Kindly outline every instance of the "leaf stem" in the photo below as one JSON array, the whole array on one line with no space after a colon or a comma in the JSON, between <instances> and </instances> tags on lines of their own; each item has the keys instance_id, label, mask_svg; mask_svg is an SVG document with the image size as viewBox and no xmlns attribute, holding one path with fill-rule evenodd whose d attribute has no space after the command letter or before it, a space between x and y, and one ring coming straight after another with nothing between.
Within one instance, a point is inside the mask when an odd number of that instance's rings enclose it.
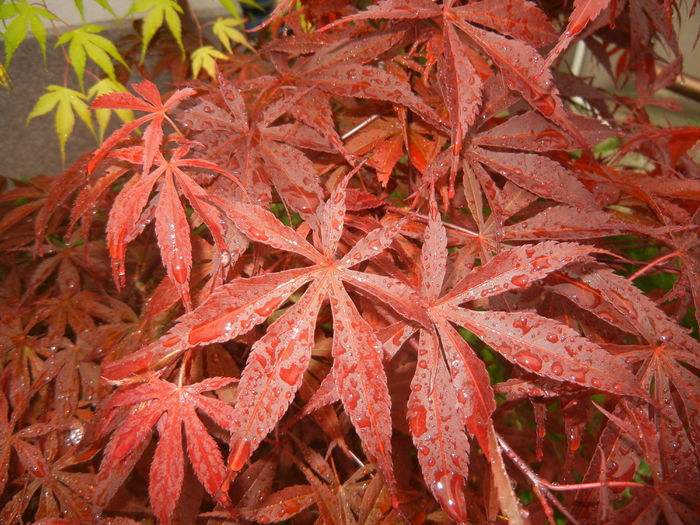
<instances>
[{"instance_id":1,"label":"leaf stem","mask_svg":"<svg viewBox=\"0 0 700 525\"><path fill-rule=\"evenodd\" d=\"M591 489L604 487L608 488L631 487L645 487L646 485L641 483L622 481L606 481L576 484L564 484L560 485L549 482L539 476L510 446L502 437L497 435L499 446L506 455L516 466L530 481L533 485L534 490L545 510L545 514L549 515L548 503L539 495L545 495L573 524L578 523L563 506L549 491L574 491Z\"/></svg>"},{"instance_id":2,"label":"leaf stem","mask_svg":"<svg viewBox=\"0 0 700 525\"><path fill-rule=\"evenodd\" d=\"M343 140L345 140L353 135L381 116L380 114L373 114L365 120L351 129L344 133L340 138Z\"/></svg>"},{"instance_id":3,"label":"leaf stem","mask_svg":"<svg viewBox=\"0 0 700 525\"><path fill-rule=\"evenodd\" d=\"M679 252L673 251L658 258L650 262L646 265L638 270L627 278L630 282L639 277L654 266L670 258L677 257Z\"/></svg>"}]
</instances>

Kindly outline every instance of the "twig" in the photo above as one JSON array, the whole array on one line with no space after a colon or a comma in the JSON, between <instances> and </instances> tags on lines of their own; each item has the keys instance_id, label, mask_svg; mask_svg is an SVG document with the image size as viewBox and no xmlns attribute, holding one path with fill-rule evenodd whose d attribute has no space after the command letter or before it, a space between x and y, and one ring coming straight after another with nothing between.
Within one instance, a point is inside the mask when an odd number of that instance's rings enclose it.
<instances>
[{"instance_id":1,"label":"twig","mask_svg":"<svg viewBox=\"0 0 700 525\"><path fill-rule=\"evenodd\" d=\"M532 483L535 494L544 508L546 516L550 517L552 512L551 508L543 496L550 500L565 517L573 524L578 523L575 519L561 503L552 495L550 491L573 491L605 487L609 488L628 487L642 487L647 486L641 483L622 481L609 481L574 484L564 484L560 485L549 482L542 478L519 456L515 452L501 436L497 436L498 443L503 452L530 481Z\"/></svg>"},{"instance_id":2,"label":"twig","mask_svg":"<svg viewBox=\"0 0 700 525\"><path fill-rule=\"evenodd\" d=\"M381 116L380 114L373 114L364 121L354 127L348 131L339 137L343 140L345 140L353 135Z\"/></svg>"},{"instance_id":3,"label":"twig","mask_svg":"<svg viewBox=\"0 0 700 525\"><path fill-rule=\"evenodd\" d=\"M649 263L635 272L635 273L628 277L628 280L632 281L643 274L652 267L657 265L667 259L678 256L678 253L675 251L664 255Z\"/></svg>"}]
</instances>

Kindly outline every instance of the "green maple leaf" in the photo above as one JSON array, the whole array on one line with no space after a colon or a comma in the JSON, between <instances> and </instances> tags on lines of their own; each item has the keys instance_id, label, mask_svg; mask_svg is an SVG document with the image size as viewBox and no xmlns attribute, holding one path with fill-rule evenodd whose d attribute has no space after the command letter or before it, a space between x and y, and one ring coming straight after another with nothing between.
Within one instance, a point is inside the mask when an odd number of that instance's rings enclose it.
<instances>
[{"instance_id":1,"label":"green maple leaf","mask_svg":"<svg viewBox=\"0 0 700 525\"><path fill-rule=\"evenodd\" d=\"M87 57L97 64L112 80L116 81L115 71L112 59L117 60L126 67L128 67L115 46L110 40L95 33L103 31L103 27L87 24L79 28L65 33L57 41L56 46L70 42L68 54L81 86L83 90L83 78Z\"/></svg>"},{"instance_id":2,"label":"green maple leaf","mask_svg":"<svg viewBox=\"0 0 700 525\"><path fill-rule=\"evenodd\" d=\"M119 17L117 15L109 4L107 0L92 0L96 3L109 12L115 19ZM83 21L85 21L84 8L84 4L83 0L74 0L75 5L78 10Z\"/></svg>"},{"instance_id":3,"label":"green maple leaf","mask_svg":"<svg viewBox=\"0 0 700 525\"><path fill-rule=\"evenodd\" d=\"M253 0L240 0L236 1L232 0L219 0L220 4L230 12L233 16L240 19L242 15L242 11L240 7L240 3L246 4L263 11L263 9L258 3Z\"/></svg>"},{"instance_id":4,"label":"green maple leaf","mask_svg":"<svg viewBox=\"0 0 700 525\"><path fill-rule=\"evenodd\" d=\"M66 87L55 85L48 85L47 92L39 98L32 111L27 118L27 123L34 118L48 113L56 107L55 128L59 139L62 161L65 161L65 144L73 129L75 121L75 113L83 121L94 134L90 113L86 102L87 96L80 92Z\"/></svg>"},{"instance_id":5,"label":"green maple leaf","mask_svg":"<svg viewBox=\"0 0 700 525\"><path fill-rule=\"evenodd\" d=\"M143 62L146 50L151 40L159 28L163 25L164 18L184 57L185 52L182 41L182 32L180 16L183 12L182 8L179 6L175 0L136 0L133 5L131 11L133 13L139 13L149 11L143 20L143 26L141 62Z\"/></svg>"},{"instance_id":6,"label":"green maple leaf","mask_svg":"<svg viewBox=\"0 0 700 525\"><path fill-rule=\"evenodd\" d=\"M220 51L210 45L206 45L198 48L191 53L191 58L193 78L197 78L202 68L213 78L215 78L215 63L216 59L228 60L228 57Z\"/></svg>"},{"instance_id":7,"label":"green maple leaf","mask_svg":"<svg viewBox=\"0 0 700 525\"><path fill-rule=\"evenodd\" d=\"M0 19L11 20L6 26L6 30L2 34L5 44L5 68L9 67L13 54L26 37L29 27L37 40L41 48L44 61L46 60L46 27L40 18L52 20L58 20L58 18L46 9L42 7L31 5L25 0L14 0L10 3L0 5Z\"/></svg>"},{"instance_id":8,"label":"green maple leaf","mask_svg":"<svg viewBox=\"0 0 700 525\"><path fill-rule=\"evenodd\" d=\"M243 25L243 20L232 18L224 18L218 17L212 29L214 33L219 39L228 52L232 53L231 41L232 41L245 46L253 51L253 47L248 42L244 34L234 27Z\"/></svg>"}]
</instances>

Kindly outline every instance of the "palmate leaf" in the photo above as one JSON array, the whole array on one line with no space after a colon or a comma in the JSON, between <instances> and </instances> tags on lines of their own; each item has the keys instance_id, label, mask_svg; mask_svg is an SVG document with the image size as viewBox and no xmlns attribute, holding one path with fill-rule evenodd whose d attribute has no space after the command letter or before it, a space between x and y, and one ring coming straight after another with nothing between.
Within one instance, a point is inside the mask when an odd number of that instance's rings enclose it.
<instances>
[{"instance_id":1,"label":"palmate leaf","mask_svg":"<svg viewBox=\"0 0 700 525\"><path fill-rule=\"evenodd\" d=\"M227 247L224 238L224 230L219 212L206 199L206 192L184 170L207 170L220 174L237 183L237 179L211 162L186 157L190 147L185 145L176 149L167 160L158 152L156 159L157 168L145 175L137 175L128 182L115 200L107 226L107 241L112 261L113 275L117 286L123 286L125 281L124 259L127 245L142 232L147 223L142 220L142 214L155 184L162 178L155 208L155 228L162 259L169 275L189 310L190 306L189 278L192 262L189 224L178 193L177 186L210 230L220 250L225 251ZM114 151L111 156L139 165L144 165L145 148L138 146Z\"/></svg>"},{"instance_id":2,"label":"palmate leaf","mask_svg":"<svg viewBox=\"0 0 700 525\"><path fill-rule=\"evenodd\" d=\"M184 112L184 120L196 133L195 140L214 138L216 145L208 155L223 165L230 165L253 200L265 202L270 200L271 184L275 185L285 203L311 225L315 220L315 211L323 196L313 164L299 148L324 151L335 151L328 141L309 126L299 123L292 125L271 125L299 100L294 97L278 99L272 104L247 108L241 92L236 86L219 74L218 81L224 104L223 108L206 98Z\"/></svg>"},{"instance_id":3,"label":"palmate leaf","mask_svg":"<svg viewBox=\"0 0 700 525\"><path fill-rule=\"evenodd\" d=\"M416 371L413 379L408 415L412 434L425 480L433 494L450 517L461 524L467 520L463 488L467 473L468 445L464 424L488 455L495 453L490 419L496 405L484 364L451 324L456 324L469 330L503 356L529 371L545 376L619 394L644 395L634 378L621 361L561 323L527 312L484 312L462 308L459 304L497 295L510 289L518 290L575 261L586 261L592 248L572 243L548 242L505 250L469 273L445 294L440 296L446 270L447 252L446 234L435 201L431 197L429 222L425 232L422 253L423 274L422 293L428 304L428 313L437 333L421 330ZM507 506L507 494L503 494L502 505Z\"/></svg>"},{"instance_id":4,"label":"palmate leaf","mask_svg":"<svg viewBox=\"0 0 700 525\"><path fill-rule=\"evenodd\" d=\"M93 157L88 165L88 172L92 173L101 160L118 144L127 139L134 130L143 124L150 123L143 132L143 174L149 172L154 159L160 148L163 137L163 125L166 120L178 131L167 112L173 109L184 100L194 95L195 91L191 88L178 89L164 103L156 86L147 79L139 84L132 84L132 88L142 99L128 93L112 93L98 97L92 104L91 109L137 110L148 113L131 122L125 124L111 135L95 152Z\"/></svg>"},{"instance_id":5,"label":"palmate leaf","mask_svg":"<svg viewBox=\"0 0 700 525\"><path fill-rule=\"evenodd\" d=\"M87 24L76 29L63 33L56 42L56 47L70 42L68 53L69 58L80 84L81 90L83 90L83 80L87 56L97 64L108 76L112 81L116 82L115 72L112 60L120 62L124 67L129 68L113 43L108 39L95 33L105 31L103 27Z\"/></svg>"},{"instance_id":6,"label":"palmate leaf","mask_svg":"<svg viewBox=\"0 0 700 525\"><path fill-rule=\"evenodd\" d=\"M211 199L236 225L251 240L296 253L315 263L311 266L246 279L239 278L218 288L202 305L184 317L157 342L143 350L107 366L103 372L109 378L120 379L134 373L167 364L193 346L229 340L248 331L271 315L293 292L306 283L310 283L302 298L269 327L265 336L255 343L242 377L231 426L230 478L240 471L266 434L273 428L289 406L300 385L313 347L316 317L322 304L329 299L334 318L333 369L337 390L364 445L379 467L391 490L395 491L391 452L390 400L382 363L381 344L346 292L345 283L350 284L386 303L407 318L424 324L428 322L415 292L397 280L381 276L381 294L374 279L379 277L349 269L383 251L400 231L401 224L380 227L371 232L341 258L336 253L344 229L346 177L317 212L319 251L292 229L282 224L273 214L257 205L225 202L218 199Z\"/></svg>"},{"instance_id":7,"label":"palmate leaf","mask_svg":"<svg viewBox=\"0 0 700 525\"><path fill-rule=\"evenodd\" d=\"M233 53L231 41L244 46L251 50L253 50L244 33L237 29L236 26L243 26L244 22L240 19L218 17L212 28L213 31L228 53Z\"/></svg>"},{"instance_id":8,"label":"palmate leaf","mask_svg":"<svg viewBox=\"0 0 700 525\"><path fill-rule=\"evenodd\" d=\"M226 60L228 57L223 53L210 45L205 45L193 50L190 57L192 70L192 74L193 78L197 78L202 69L212 78L216 78L216 60Z\"/></svg>"},{"instance_id":9,"label":"palmate leaf","mask_svg":"<svg viewBox=\"0 0 700 525\"><path fill-rule=\"evenodd\" d=\"M187 454L195 474L207 492L218 502L224 505L229 504L227 495L219 490L224 478L225 468L219 447L207 431L196 412L198 410L207 415L219 426L225 428L232 419L232 407L221 400L201 395L206 391L217 390L237 380L232 378L212 377L198 383L185 386L179 386L153 377L146 383L117 391L110 400L106 410L108 423L117 409L130 406L126 423L113 432L104 454L97 477L96 494L96 504L101 507L107 505L117 489L133 467L156 424L160 435L149 473L149 492L151 503L160 521L167 524L179 498L184 476L184 454L182 446L182 430L184 426L187 443Z\"/></svg>"},{"instance_id":10,"label":"palmate leaf","mask_svg":"<svg viewBox=\"0 0 700 525\"><path fill-rule=\"evenodd\" d=\"M25 0L16 0L0 5L0 18L6 20L11 19L2 35L5 43L5 68L8 68L16 50L26 37L28 28L30 28L40 46L44 62L46 58L46 29L45 22L40 19L50 20L59 20L54 14L40 6L31 4Z\"/></svg>"},{"instance_id":11,"label":"palmate leaf","mask_svg":"<svg viewBox=\"0 0 700 525\"><path fill-rule=\"evenodd\" d=\"M460 82L449 79L443 92L450 115L455 153L458 154L465 123L471 121L481 99L478 75L466 73L472 68L463 52L459 52L462 45L456 32L457 28L491 59L499 70L507 86L521 94L525 100L546 117L576 136L578 131L570 124L549 71L541 65L545 63L534 47L553 40L553 31L544 14L534 4L522 1L497 2L487 1L465 6L454 6L454 1L447 1L440 5L427 1L384 0L372 5L366 10L339 20L330 25L325 29L351 21L371 19L409 19L415 22L432 17L442 29L440 36L444 50L439 69L461 75ZM494 31L482 29L473 24L482 25ZM517 12L517 17L509 16L510 12Z\"/></svg>"},{"instance_id":12,"label":"palmate leaf","mask_svg":"<svg viewBox=\"0 0 700 525\"><path fill-rule=\"evenodd\" d=\"M58 136L62 159L65 162L65 144L72 132L75 121L75 113L94 134L91 117L86 102L87 97L82 93L63 86L50 85L45 88L48 92L41 96L30 113L27 117L27 122L34 118L45 114L56 108L55 123L55 129Z\"/></svg>"},{"instance_id":13,"label":"palmate leaf","mask_svg":"<svg viewBox=\"0 0 700 525\"><path fill-rule=\"evenodd\" d=\"M142 40L141 63L144 60L146 51L151 40L163 23L164 19L171 33L175 39L181 51L184 59L185 51L182 41L182 30L180 17L183 13L182 7L174 0L136 0L132 5L130 12L135 13L142 13L148 11L143 21Z\"/></svg>"}]
</instances>

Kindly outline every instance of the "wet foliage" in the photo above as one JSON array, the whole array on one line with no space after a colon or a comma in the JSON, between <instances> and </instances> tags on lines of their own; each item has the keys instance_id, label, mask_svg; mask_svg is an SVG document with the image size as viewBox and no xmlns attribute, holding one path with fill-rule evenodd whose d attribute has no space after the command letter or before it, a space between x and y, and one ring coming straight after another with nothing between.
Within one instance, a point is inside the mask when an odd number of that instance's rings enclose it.
<instances>
[{"instance_id":1,"label":"wet foliage","mask_svg":"<svg viewBox=\"0 0 700 525\"><path fill-rule=\"evenodd\" d=\"M414 523L697 523L700 518L700 345L696 337L700 294L700 171L695 160L700 129L652 125L647 104L675 105L653 95L673 82L681 66L671 0L557 2L388 0L371 3L284 0L259 29L259 49L219 63L215 81L192 81L164 94L148 79L131 86L133 92L102 95L92 109L133 110L137 115L56 178L40 177L6 187L0 197L0 356L0 522L56 524L211 523L373 524ZM638 99L603 92L557 67L565 50L583 38L616 82L636 82ZM655 56L655 41L665 42L672 59Z\"/></svg>"}]
</instances>

